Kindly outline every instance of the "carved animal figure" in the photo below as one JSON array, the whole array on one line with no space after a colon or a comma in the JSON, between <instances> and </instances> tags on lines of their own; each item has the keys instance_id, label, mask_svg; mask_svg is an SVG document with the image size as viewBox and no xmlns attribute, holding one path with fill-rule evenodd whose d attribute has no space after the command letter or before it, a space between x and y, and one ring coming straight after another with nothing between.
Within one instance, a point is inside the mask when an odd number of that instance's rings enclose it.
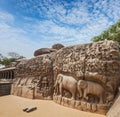
<instances>
[{"instance_id":1,"label":"carved animal figure","mask_svg":"<svg viewBox=\"0 0 120 117\"><path fill-rule=\"evenodd\" d=\"M106 103L112 103L114 99L114 94L111 92L106 92Z\"/></svg>"},{"instance_id":2,"label":"carved animal figure","mask_svg":"<svg viewBox=\"0 0 120 117\"><path fill-rule=\"evenodd\" d=\"M56 90L58 86L58 89L60 93L61 96L63 96L63 89L65 89L69 91L72 95L71 99L75 99L77 87L77 80L76 80L71 76L67 76L62 74L58 74L58 75L54 86Z\"/></svg>"},{"instance_id":3,"label":"carved animal figure","mask_svg":"<svg viewBox=\"0 0 120 117\"><path fill-rule=\"evenodd\" d=\"M100 84L89 81L79 80L77 84L77 88L80 95L80 97L84 97L82 98L88 100L89 99L88 94L91 94L97 96L99 99L99 103L103 103L103 100L104 90L102 86Z\"/></svg>"}]
</instances>

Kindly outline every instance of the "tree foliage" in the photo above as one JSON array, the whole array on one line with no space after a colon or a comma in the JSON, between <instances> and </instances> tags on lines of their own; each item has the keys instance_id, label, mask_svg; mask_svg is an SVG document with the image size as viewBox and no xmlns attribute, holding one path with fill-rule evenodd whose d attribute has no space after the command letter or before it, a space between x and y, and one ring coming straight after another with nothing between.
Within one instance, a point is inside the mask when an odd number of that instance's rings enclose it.
<instances>
[{"instance_id":1,"label":"tree foliage","mask_svg":"<svg viewBox=\"0 0 120 117\"><path fill-rule=\"evenodd\" d=\"M13 62L14 62L19 59L26 58L22 56L15 52L10 52L7 54L11 57L10 58L3 56L0 52L0 65L4 65L7 66L11 64Z\"/></svg>"},{"instance_id":2,"label":"tree foliage","mask_svg":"<svg viewBox=\"0 0 120 117\"><path fill-rule=\"evenodd\" d=\"M15 52L9 52L8 55L12 58L16 59L20 59L24 58L24 57Z\"/></svg>"},{"instance_id":3,"label":"tree foliage","mask_svg":"<svg viewBox=\"0 0 120 117\"><path fill-rule=\"evenodd\" d=\"M96 42L99 41L106 40L104 39L116 41L120 44L120 20L119 18L118 22L117 22L113 25L108 28L108 29L104 31L99 35L92 38L92 41Z\"/></svg>"}]
</instances>

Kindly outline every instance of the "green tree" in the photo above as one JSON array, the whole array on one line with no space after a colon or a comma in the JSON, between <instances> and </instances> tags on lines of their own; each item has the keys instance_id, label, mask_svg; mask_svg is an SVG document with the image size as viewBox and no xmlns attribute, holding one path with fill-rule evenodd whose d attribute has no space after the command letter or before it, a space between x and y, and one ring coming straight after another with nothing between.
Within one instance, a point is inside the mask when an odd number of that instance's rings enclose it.
<instances>
[{"instance_id":1,"label":"green tree","mask_svg":"<svg viewBox=\"0 0 120 117\"><path fill-rule=\"evenodd\" d=\"M114 25L110 26L107 30L103 31L100 35L93 37L92 40L93 42L105 40L105 39L110 40L117 41L120 45L120 18Z\"/></svg>"},{"instance_id":2,"label":"green tree","mask_svg":"<svg viewBox=\"0 0 120 117\"><path fill-rule=\"evenodd\" d=\"M8 55L12 58L17 59L21 59L26 57L22 56L15 52L9 52Z\"/></svg>"},{"instance_id":3,"label":"green tree","mask_svg":"<svg viewBox=\"0 0 120 117\"><path fill-rule=\"evenodd\" d=\"M11 64L11 62L12 62L16 61L12 58L8 58L6 57L0 61L0 64L7 66Z\"/></svg>"},{"instance_id":4,"label":"green tree","mask_svg":"<svg viewBox=\"0 0 120 117\"><path fill-rule=\"evenodd\" d=\"M15 52L9 52L8 54L10 57L11 58L5 57L0 53L0 65L4 65L7 66L11 64L13 62L14 62L19 59L26 58L22 56Z\"/></svg>"}]
</instances>

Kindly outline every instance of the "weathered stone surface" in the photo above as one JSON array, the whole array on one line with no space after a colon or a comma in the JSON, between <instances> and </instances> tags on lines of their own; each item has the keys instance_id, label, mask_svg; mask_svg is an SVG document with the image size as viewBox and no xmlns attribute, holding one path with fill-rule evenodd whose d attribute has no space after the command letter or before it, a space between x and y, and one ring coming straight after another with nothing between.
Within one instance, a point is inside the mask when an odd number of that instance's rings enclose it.
<instances>
[{"instance_id":1,"label":"weathered stone surface","mask_svg":"<svg viewBox=\"0 0 120 117\"><path fill-rule=\"evenodd\" d=\"M31 97L41 99L52 99L52 95L55 102L64 106L75 108L80 110L93 112L102 114L106 114L113 102L116 96L120 82L120 74L119 76L120 68L120 52L119 45L112 41L102 41L100 42L87 44L65 47L57 51L42 55L25 61L21 61L16 67L15 75L17 80L13 83L13 94L21 96L26 97L28 91L28 97Z\"/></svg>"},{"instance_id":2,"label":"weathered stone surface","mask_svg":"<svg viewBox=\"0 0 120 117\"><path fill-rule=\"evenodd\" d=\"M64 47L64 45L60 44L55 44L51 47L54 49L58 50Z\"/></svg>"},{"instance_id":3,"label":"weathered stone surface","mask_svg":"<svg viewBox=\"0 0 120 117\"><path fill-rule=\"evenodd\" d=\"M33 58L27 61L22 61L17 65L15 73L17 81L16 79L16 81L13 85L12 91L13 90L18 90L13 88L16 87L22 87L22 92L21 94L15 93L15 95L17 95L21 96L26 97L26 95L28 95L26 92L29 92L29 95L31 95L32 96L27 96L30 97L42 99L52 99L53 91L53 68L54 54L45 54L47 55L38 56L40 57ZM31 93L32 91L34 93L32 94ZM23 89L25 88L26 90ZM19 92L19 90L17 91Z\"/></svg>"},{"instance_id":4,"label":"weathered stone surface","mask_svg":"<svg viewBox=\"0 0 120 117\"><path fill-rule=\"evenodd\" d=\"M43 48L39 49L34 52L34 56L40 56L38 55L48 54L52 52L55 52L56 50L57 49L46 48Z\"/></svg>"},{"instance_id":5,"label":"weathered stone surface","mask_svg":"<svg viewBox=\"0 0 120 117\"><path fill-rule=\"evenodd\" d=\"M62 97L71 98L78 100L84 100L87 104L86 106L82 106L83 110L87 111L88 110L88 103L92 103L91 110L93 112L104 114L107 112L114 99L115 98L117 89L120 83L120 75L119 77L120 68L119 70L120 64L120 52L119 45L116 43L112 41L102 41L100 42L73 46L65 47L56 52L55 60L53 69L54 71L54 80L56 85L55 86L55 95L61 95ZM69 81L73 79L77 81L76 85L77 85L77 90L75 98L73 98L74 93L72 93L73 89L73 87L76 87L75 85L73 86L73 82ZM95 104L98 104L95 109ZM80 81L82 81L83 79L84 83ZM99 105L103 104L103 106ZM82 101L81 106L83 103ZM57 94L56 92L57 89Z\"/></svg>"},{"instance_id":6,"label":"weathered stone surface","mask_svg":"<svg viewBox=\"0 0 120 117\"><path fill-rule=\"evenodd\" d=\"M119 117L120 115L120 92L114 103L110 109L107 114L107 117Z\"/></svg>"},{"instance_id":7,"label":"weathered stone surface","mask_svg":"<svg viewBox=\"0 0 120 117\"><path fill-rule=\"evenodd\" d=\"M10 94L11 84L12 83L0 83L0 96L7 95L9 95Z\"/></svg>"}]
</instances>

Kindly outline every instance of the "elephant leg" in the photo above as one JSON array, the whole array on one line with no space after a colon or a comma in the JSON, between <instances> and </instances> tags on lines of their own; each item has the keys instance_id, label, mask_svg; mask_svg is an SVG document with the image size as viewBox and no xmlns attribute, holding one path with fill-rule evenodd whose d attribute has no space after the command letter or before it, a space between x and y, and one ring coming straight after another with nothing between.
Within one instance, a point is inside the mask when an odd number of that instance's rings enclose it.
<instances>
[{"instance_id":1,"label":"elephant leg","mask_svg":"<svg viewBox=\"0 0 120 117\"><path fill-rule=\"evenodd\" d=\"M58 95L59 93L59 89L58 84L55 88L55 95Z\"/></svg>"},{"instance_id":2,"label":"elephant leg","mask_svg":"<svg viewBox=\"0 0 120 117\"><path fill-rule=\"evenodd\" d=\"M79 97L80 99L82 96L82 92L81 88L78 87Z\"/></svg>"},{"instance_id":3,"label":"elephant leg","mask_svg":"<svg viewBox=\"0 0 120 117\"><path fill-rule=\"evenodd\" d=\"M72 95L71 99L74 100L75 100L76 95L75 94L77 93L73 92Z\"/></svg>"},{"instance_id":4,"label":"elephant leg","mask_svg":"<svg viewBox=\"0 0 120 117\"><path fill-rule=\"evenodd\" d=\"M62 84L59 85L60 96L62 97Z\"/></svg>"},{"instance_id":5,"label":"elephant leg","mask_svg":"<svg viewBox=\"0 0 120 117\"><path fill-rule=\"evenodd\" d=\"M101 96L100 99L99 103L102 104L103 104L103 96Z\"/></svg>"},{"instance_id":6,"label":"elephant leg","mask_svg":"<svg viewBox=\"0 0 120 117\"><path fill-rule=\"evenodd\" d=\"M86 100L88 100L88 98L86 90L84 90L83 98Z\"/></svg>"}]
</instances>

